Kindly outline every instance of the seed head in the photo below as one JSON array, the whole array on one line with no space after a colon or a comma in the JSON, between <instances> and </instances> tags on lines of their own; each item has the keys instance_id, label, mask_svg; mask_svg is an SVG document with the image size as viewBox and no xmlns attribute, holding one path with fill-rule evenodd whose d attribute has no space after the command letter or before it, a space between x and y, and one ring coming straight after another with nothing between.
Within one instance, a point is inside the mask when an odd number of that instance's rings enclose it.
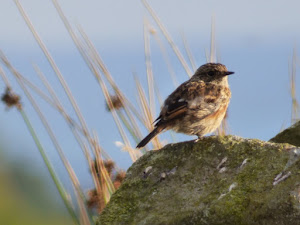
<instances>
[{"instance_id":1,"label":"seed head","mask_svg":"<svg viewBox=\"0 0 300 225\"><path fill-rule=\"evenodd\" d=\"M114 110L117 110L123 107L124 107L123 101L122 100L119 96L115 95L114 96L110 96L111 101L112 103L112 107L111 107L107 104L106 103L106 107L108 111Z\"/></svg>"},{"instance_id":2,"label":"seed head","mask_svg":"<svg viewBox=\"0 0 300 225\"><path fill-rule=\"evenodd\" d=\"M22 107L21 103L20 102L20 96L14 93L11 89L12 88L7 87L5 92L2 96L1 100L5 103L8 108L10 108L14 106L15 106L19 109L23 108Z\"/></svg>"}]
</instances>

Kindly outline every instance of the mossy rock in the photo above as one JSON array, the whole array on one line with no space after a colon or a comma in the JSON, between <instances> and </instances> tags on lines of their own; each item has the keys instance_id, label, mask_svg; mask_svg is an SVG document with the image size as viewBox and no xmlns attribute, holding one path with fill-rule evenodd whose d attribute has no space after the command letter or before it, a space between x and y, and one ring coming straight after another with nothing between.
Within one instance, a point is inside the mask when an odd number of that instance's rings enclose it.
<instances>
[{"instance_id":1,"label":"mossy rock","mask_svg":"<svg viewBox=\"0 0 300 225\"><path fill-rule=\"evenodd\" d=\"M287 144L278 144L233 136L222 137L212 136L203 138L196 143L193 141L167 145L160 150L148 152L128 169L127 176L121 187L112 197L109 203L97 220L97 225L126 224L147 224L151 225L162 224L176 224L180 225L189 224L223 224L227 225L256 224L300 224L300 148Z\"/></svg>"},{"instance_id":2,"label":"mossy rock","mask_svg":"<svg viewBox=\"0 0 300 225\"><path fill-rule=\"evenodd\" d=\"M273 138L270 140L271 142L280 143L288 143L296 146L300 146L300 121L298 121L292 126L286 129L278 134Z\"/></svg>"}]
</instances>

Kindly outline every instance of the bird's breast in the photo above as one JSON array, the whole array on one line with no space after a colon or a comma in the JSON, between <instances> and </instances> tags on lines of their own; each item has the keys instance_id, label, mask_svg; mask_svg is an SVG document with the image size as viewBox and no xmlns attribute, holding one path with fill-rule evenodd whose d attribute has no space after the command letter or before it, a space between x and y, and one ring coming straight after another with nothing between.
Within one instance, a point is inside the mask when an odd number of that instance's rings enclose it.
<instances>
[{"instance_id":1,"label":"bird's breast","mask_svg":"<svg viewBox=\"0 0 300 225\"><path fill-rule=\"evenodd\" d=\"M185 117L178 121L176 125L173 129L178 132L195 135L201 136L212 132L217 129L220 125L225 115L230 101L231 93L229 87L217 87L207 90L205 95L196 97L188 102L188 109Z\"/></svg>"}]
</instances>

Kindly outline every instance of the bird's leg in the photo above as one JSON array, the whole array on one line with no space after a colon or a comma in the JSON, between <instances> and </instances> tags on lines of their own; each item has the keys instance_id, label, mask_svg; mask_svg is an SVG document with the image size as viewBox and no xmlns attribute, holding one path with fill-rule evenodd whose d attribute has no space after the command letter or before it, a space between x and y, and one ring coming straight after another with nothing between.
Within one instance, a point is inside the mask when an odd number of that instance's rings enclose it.
<instances>
[{"instance_id":1,"label":"bird's leg","mask_svg":"<svg viewBox=\"0 0 300 225\"><path fill-rule=\"evenodd\" d=\"M203 136L199 135L197 135L198 137L194 142L196 143L203 139Z\"/></svg>"}]
</instances>

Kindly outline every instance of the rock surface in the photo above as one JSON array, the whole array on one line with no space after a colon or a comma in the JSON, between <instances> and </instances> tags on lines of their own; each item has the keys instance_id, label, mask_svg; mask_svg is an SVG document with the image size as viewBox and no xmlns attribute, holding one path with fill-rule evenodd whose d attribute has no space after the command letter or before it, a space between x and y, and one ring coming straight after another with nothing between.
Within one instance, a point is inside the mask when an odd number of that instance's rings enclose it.
<instances>
[{"instance_id":1,"label":"rock surface","mask_svg":"<svg viewBox=\"0 0 300 225\"><path fill-rule=\"evenodd\" d=\"M288 143L296 146L300 146L300 121L299 121L294 124L294 125L289 128L288 128L281 132L269 141L279 143Z\"/></svg>"},{"instance_id":2,"label":"rock surface","mask_svg":"<svg viewBox=\"0 0 300 225\"><path fill-rule=\"evenodd\" d=\"M213 136L203 138L196 143L193 141L167 145L159 151L150 151L143 156L128 169L126 178L119 190L113 195L110 202L99 217L97 221L99 225L114 224L147 224L151 225L160 224L176 224L180 225L189 224L224 224L228 225L241 224L300 224L300 148L287 144L278 144L251 139L245 139L234 136L217 137Z\"/></svg>"}]
</instances>

